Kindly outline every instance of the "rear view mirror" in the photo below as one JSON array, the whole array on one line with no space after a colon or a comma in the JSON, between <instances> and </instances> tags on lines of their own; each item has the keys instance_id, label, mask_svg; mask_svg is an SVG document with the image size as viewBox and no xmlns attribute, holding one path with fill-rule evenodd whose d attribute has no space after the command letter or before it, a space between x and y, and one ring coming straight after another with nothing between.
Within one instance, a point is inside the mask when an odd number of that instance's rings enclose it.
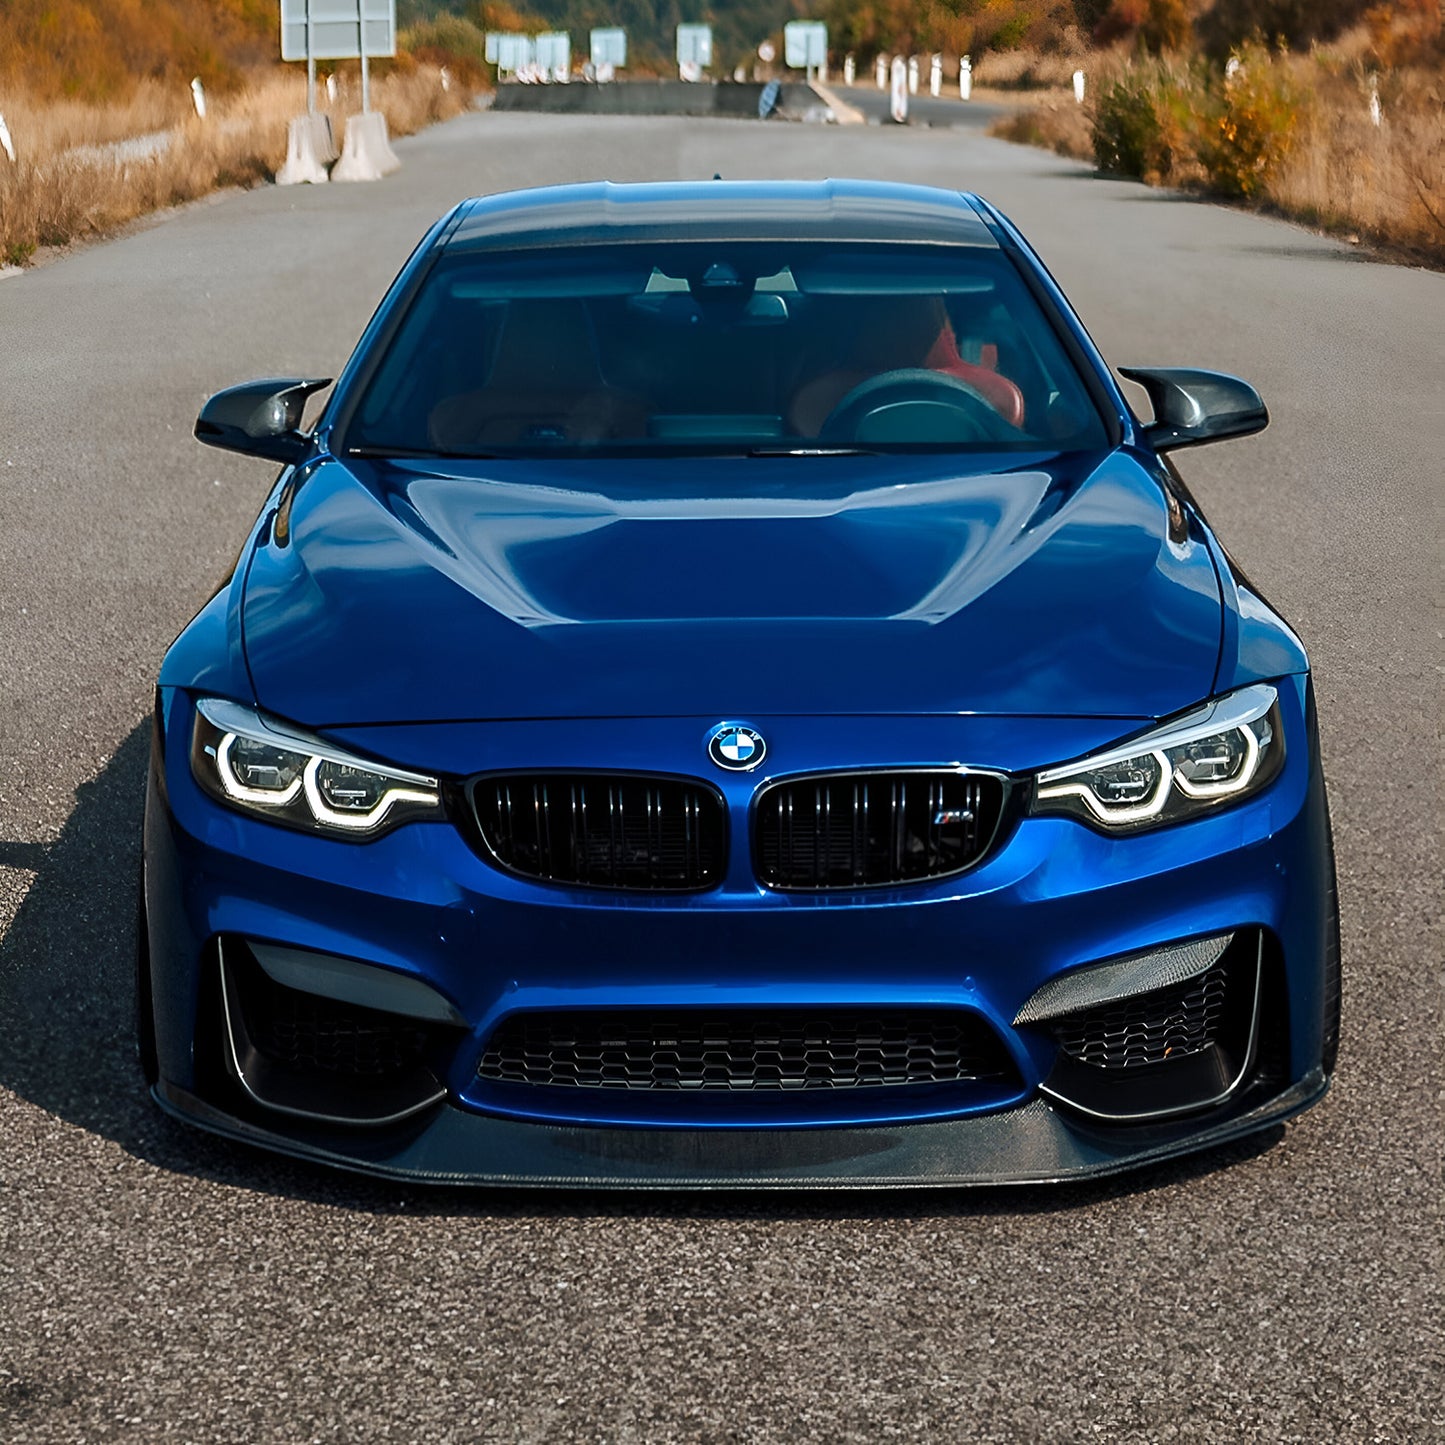
<instances>
[{"instance_id":1,"label":"rear view mirror","mask_svg":"<svg viewBox=\"0 0 1445 1445\"><path fill-rule=\"evenodd\" d=\"M1142 430L1144 441L1157 452L1206 442L1257 433L1267 427L1270 416L1258 392L1248 382L1224 373L1188 368L1120 368L1120 374L1146 388L1154 411L1154 422Z\"/></svg>"},{"instance_id":2,"label":"rear view mirror","mask_svg":"<svg viewBox=\"0 0 1445 1445\"><path fill-rule=\"evenodd\" d=\"M287 464L298 462L309 447L309 437L299 431L307 397L331 384L329 379L270 378L247 383L219 391L204 404L195 426L195 435L202 443Z\"/></svg>"}]
</instances>

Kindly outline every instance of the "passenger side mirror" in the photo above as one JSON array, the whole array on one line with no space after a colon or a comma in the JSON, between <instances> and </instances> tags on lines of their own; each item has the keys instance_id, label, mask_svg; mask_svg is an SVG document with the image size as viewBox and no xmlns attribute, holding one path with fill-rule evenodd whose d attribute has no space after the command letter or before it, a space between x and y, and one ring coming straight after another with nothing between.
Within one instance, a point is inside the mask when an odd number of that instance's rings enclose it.
<instances>
[{"instance_id":1,"label":"passenger side mirror","mask_svg":"<svg viewBox=\"0 0 1445 1445\"><path fill-rule=\"evenodd\" d=\"M1268 410L1256 389L1241 379L1224 373L1188 368L1120 368L1119 374L1144 386L1154 410L1154 422L1143 429L1143 440L1157 452L1260 432L1269 424Z\"/></svg>"},{"instance_id":2,"label":"passenger side mirror","mask_svg":"<svg viewBox=\"0 0 1445 1445\"><path fill-rule=\"evenodd\" d=\"M219 391L204 404L195 425L195 437L205 444L292 465L303 457L311 440L299 430L308 396L330 385L330 379L271 378L246 383Z\"/></svg>"}]
</instances>

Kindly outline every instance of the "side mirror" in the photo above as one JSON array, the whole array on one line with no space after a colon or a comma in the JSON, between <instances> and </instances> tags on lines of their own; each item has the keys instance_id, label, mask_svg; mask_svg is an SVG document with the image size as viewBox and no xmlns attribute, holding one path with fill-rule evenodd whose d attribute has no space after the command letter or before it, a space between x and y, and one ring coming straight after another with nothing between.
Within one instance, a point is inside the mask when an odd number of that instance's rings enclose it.
<instances>
[{"instance_id":1,"label":"side mirror","mask_svg":"<svg viewBox=\"0 0 1445 1445\"><path fill-rule=\"evenodd\" d=\"M195 425L194 434L202 443L290 465L302 459L311 441L299 429L307 398L330 384L330 379L271 378L242 384L218 392L205 403Z\"/></svg>"},{"instance_id":2,"label":"side mirror","mask_svg":"<svg viewBox=\"0 0 1445 1445\"><path fill-rule=\"evenodd\" d=\"M1223 439L1254 434L1268 426L1269 418L1264 402L1253 386L1229 374L1189 368L1119 368L1120 374L1146 388L1153 408L1155 421L1143 430L1143 440L1157 452Z\"/></svg>"}]
</instances>

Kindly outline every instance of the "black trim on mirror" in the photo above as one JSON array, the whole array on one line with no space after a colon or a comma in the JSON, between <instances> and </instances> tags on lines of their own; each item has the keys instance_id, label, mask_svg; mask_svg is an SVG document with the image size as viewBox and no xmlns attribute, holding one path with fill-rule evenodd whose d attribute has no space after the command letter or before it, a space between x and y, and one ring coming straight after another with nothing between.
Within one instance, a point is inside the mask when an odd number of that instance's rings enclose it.
<instances>
[{"instance_id":1,"label":"black trim on mirror","mask_svg":"<svg viewBox=\"0 0 1445 1445\"><path fill-rule=\"evenodd\" d=\"M205 444L287 464L295 464L305 456L312 439L299 430L308 396L330 385L332 379L268 378L234 386L216 393L204 405L195 424L194 435Z\"/></svg>"},{"instance_id":2,"label":"black trim on mirror","mask_svg":"<svg viewBox=\"0 0 1445 1445\"><path fill-rule=\"evenodd\" d=\"M1270 423L1267 408L1253 385L1226 373L1190 368L1151 368L1119 367L1120 375L1141 385L1148 393L1154 413L1154 422L1142 429L1142 440L1156 452L1233 437L1247 436L1261 431Z\"/></svg>"}]
</instances>

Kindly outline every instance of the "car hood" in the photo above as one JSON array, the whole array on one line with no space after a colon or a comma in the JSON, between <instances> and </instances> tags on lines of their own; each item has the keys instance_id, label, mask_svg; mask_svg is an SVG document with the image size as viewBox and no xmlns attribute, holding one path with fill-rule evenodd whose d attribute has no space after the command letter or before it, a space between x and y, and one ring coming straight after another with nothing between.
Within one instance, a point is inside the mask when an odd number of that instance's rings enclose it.
<instances>
[{"instance_id":1,"label":"car hood","mask_svg":"<svg viewBox=\"0 0 1445 1445\"><path fill-rule=\"evenodd\" d=\"M245 580L242 637L260 705L309 726L512 718L808 714L975 713L1156 717L1208 696L1219 657L1220 603L1214 568L1200 538L1171 533L1169 503L1158 483L1125 452L1056 458L959 459L846 457L446 464L324 460L315 463L262 534Z\"/></svg>"}]
</instances>

